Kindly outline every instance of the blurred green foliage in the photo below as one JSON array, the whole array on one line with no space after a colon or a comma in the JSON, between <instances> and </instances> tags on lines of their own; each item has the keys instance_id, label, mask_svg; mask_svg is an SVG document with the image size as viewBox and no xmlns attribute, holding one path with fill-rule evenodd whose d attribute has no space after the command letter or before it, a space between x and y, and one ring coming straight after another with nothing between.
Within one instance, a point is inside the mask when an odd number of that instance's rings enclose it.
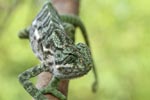
<instances>
[{"instance_id":1,"label":"blurred green foliage","mask_svg":"<svg viewBox=\"0 0 150 100\"><path fill-rule=\"evenodd\" d=\"M80 16L85 24L89 35L93 53L99 77L99 88L97 93L93 94L91 91L91 85L93 81L93 76L92 71L87 75L81 78L75 79L70 82L69 95L69 100L149 100L150 96L150 52L149 54L150 46L150 1L146 0L81 0ZM38 60L37 60L32 52L28 40L20 40L17 36L18 31L29 25L34 17L41 6L40 3L35 3L36 0L0 0L0 100L31 100L31 97L25 91L19 83L17 78L18 74L22 72L32 66L38 64ZM79 31L76 36L78 41L76 42L83 41Z\"/></svg>"}]
</instances>

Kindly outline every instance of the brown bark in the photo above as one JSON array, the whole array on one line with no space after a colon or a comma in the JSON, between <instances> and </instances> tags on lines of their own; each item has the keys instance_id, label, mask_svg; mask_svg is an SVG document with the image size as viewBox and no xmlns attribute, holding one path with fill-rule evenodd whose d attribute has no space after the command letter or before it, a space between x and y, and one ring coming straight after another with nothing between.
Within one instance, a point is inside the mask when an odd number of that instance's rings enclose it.
<instances>
[{"instance_id":1,"label":"brown bark","mask_svg":"<svg viewBox=\"0 0 150 100\"><path fill-rule=\"evenodd\" d=\"M51 0L54 6L57 10L59 14L72 14L77 15L79 11L79 0ZM46 86L49 82L51 78L51 74L47 72L45 72L41 73L38 77L38 81L36 85L38 87L36 88L41 88ZM67 96L68 90L69 80L61 80L61 81L58 88L63 94ZM47 96L48 100L58 100L58 99L50 94L45 95Z\"/></svg>"}]
</instances>

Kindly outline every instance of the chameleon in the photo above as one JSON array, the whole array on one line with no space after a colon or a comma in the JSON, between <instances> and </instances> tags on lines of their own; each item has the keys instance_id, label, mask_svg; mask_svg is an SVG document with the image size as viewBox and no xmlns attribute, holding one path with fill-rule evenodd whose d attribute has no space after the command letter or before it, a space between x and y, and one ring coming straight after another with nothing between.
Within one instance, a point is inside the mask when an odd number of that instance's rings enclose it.
<instances>
[{"instance_id":1,"label":"chameleon","mask_svg":"<svg viewBox=\"0 0 150 100\"><path fill-rule=\"evenodd\" d=\"M75 33L75 28L78 27L79 27L81 31L86 44L87 44L88 47L91 48L89 42L87 33L84 25L83 24L83 23L78 16L72 15L60 15L60 19L62 20L63 24L64 27L66 32L73 41L75 41L74 35ZM93 83L92 87L92 91L95 92L97 91L98 79L96 69L93 61L93 71L95 79L95 81ZM29 28L30 27L26 28L20 31L18 35L19 38L24 39L29 39Z\"/></svg>"},{"instance_id":2,"label":"chameleon","mask_svg":"<svg viewBox=\"0 0 150 100\"><path fill-rule=\"evenodd\" d=\"M73 40L67 34L67 32L71 34L75 32L75 28L73 25L63 22L62 19L52 5L50 1L47 1L43 6L41 10L35 18L30 26L23 31L25 31L24 33L26 34L22 34L23 32L18 36L21 38L29 38L31 47L33 51L37 57L40 61L40 64L28 69L22 73L18 76L20 82L23 86L26 91L36 100L47 100L47 98L43 95L49 93L50 93L55 96L61 100L66 100L67 98L61 92L57 90L58 84L61 79L70 79L82 76L86 74L90 71L93 66L93 62L91 54L89 47L85 44L82 43L74 44ZM48 72L52 73L52 78L48 85L45 87L41 89L37 89L32 82L29 81L29 79L36 76L43 72ZM70 27L72 28L68 28L68 26Z\"/></svg>"}]
</instances>

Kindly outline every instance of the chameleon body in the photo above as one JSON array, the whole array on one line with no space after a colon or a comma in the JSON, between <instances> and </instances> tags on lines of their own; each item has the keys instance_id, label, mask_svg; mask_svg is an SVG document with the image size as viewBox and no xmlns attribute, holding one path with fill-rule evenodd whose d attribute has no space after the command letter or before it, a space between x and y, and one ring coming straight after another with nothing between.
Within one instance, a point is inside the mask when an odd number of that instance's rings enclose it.
<instances>
[{"instance_id":1,"label":"chameleon body","mask_svg":"<svg viewBox=\"0 0 150 100\"><path fill-rule=\"evenodd\" d=\"M85 28L82 22L79 17L72 15L60 15L60 19L62 20L63 24L64 27L66 32L70 38L74 41L75 41L74 34L75 36L75 28L78 27L79 27L81 31L86 44L87 44L87 45L90 49L90 46L87 33ZM93 72L95 80L92 86L92 91L95 92L97 91L98 79L96 69L94 63L93 64ZM24 39L29 39L29 28L30 27L26 28L25 29L20 31L19 34L19 38Z\"/></svg>"},{"instance_id":2,"label":"chameleon body","mask_svg":"<svg viewBox=\"0 0 150 100\"><path fill-rule=\"evenodd\" d=\"M91 69L93 65L93 63L89 47L86 45L82 43L78 43L77 45L74 44L72 39L65 33L67 32L71 34L72 34L76 31L75 30L74 26L71 25L66 23L63 23L61 18L53 7L51 3L52 2L46 2L41 10L33 21L31 26L26 29L25 30L24 34L18 35L22 38L29 38L32 49L35 54L39 59L41 63L42 64L40 64L25 71L19 75L19 80L20 82L28 93L36 100L47 100L47 98L42 94L50 93L55 96L61 100L66 100L66 97L59 91L57 89L58 84L61 79L70 79L82 76L89 72ZM52 78L48 85L44 88L39 90L29 81L29 79L36 76L42 72L48 72L52 73ZM67 29L68 25L72 27L72 29L69 28L69 30Z\"/></svg>"}]
</instances>

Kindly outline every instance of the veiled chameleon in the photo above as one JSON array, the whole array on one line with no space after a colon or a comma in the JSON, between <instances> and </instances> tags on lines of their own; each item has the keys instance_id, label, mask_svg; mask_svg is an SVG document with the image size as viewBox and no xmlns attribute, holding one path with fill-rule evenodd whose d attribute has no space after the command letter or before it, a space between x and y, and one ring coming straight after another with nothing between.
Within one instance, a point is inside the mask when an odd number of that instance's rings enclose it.
<instances>
[{"instance_id":1,"label":"veiled chameleon","mask_svg":"<svg viewBox=\"0 0 150 100\"><path fill-rule=\"evenodd\" d=\"M20 83L24 86L25 89L34 99L39 100L47 100L47 98L42 94L50 93L55 96L59 98L61 100L66 100L66 98L61 92L57 90L57 87L59 80L64 79L70 79L82 76L89 72L93 65L93 61L92 60L90 51L87 45L83 44L84 43L79 43L76 45L74 44L72 39L66 34L67 30L65 26L66 24L62 22L62 20L58 14L56 10L55 10L50 2L46 2L41 10L33 21L31 26L26 29L26 30L28 34L24 34L24 38L29 38L32 49L35 54L39 59L41 63L41 64L38 65L27 70L19 75L19 79ZM31 78L36 76L42 72L48 72L52 73L52 79L46 87L40 90L39 90L28 80Z\"/></svg>"}]
</instances>

